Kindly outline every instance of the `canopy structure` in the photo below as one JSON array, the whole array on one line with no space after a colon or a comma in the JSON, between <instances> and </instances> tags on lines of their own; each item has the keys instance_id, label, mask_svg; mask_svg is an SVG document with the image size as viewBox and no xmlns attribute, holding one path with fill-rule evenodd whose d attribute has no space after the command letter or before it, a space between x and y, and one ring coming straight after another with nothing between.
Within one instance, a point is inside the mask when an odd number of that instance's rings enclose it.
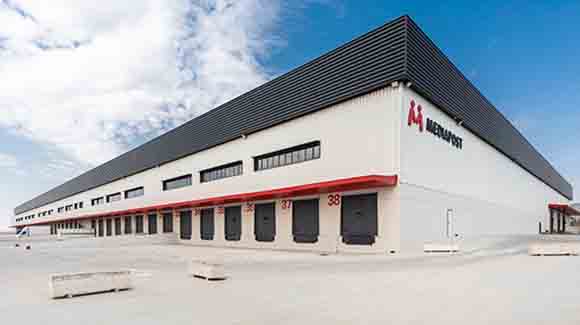
<instances>
[{"instance_id":1,"label":"canopy structure","mask_svg":"<svg viewBox=\"0 0 580 325\"><path fill-rule=\"evenodd\" d=\"M169 203L157 205L138 207L131 209L114 211L103 213L85 215L39 222L27 224L22 226L51 224L56 222L126 215L142 214L164 210L183 209L228 204L295 197L305 196L326 193L340 192L373 188L396 186L398 182L398 175L368 175L307 184L247 193L241 193L217 197L203 198L187 201Z\"/></svg>"},{"instance_id":2,"label":"canopy structure","mask_svg":"<svg viewBox=\"0 0 580 325\"><path fill-rule=\"evenodd\" d=\"M550 215L549 230L550 233L566 233L566 218L574 216L580 216L580 210L572 205L564 203L549 203L548 206Z\"/></svg>"},{"instance_id":3,"label":"canopy structure","mask_svg":"<svg viewBox=\"0 0 580 325\"><path fill-rule=\"evenodd\" d=\"M550 210L557 210L567 215L568 216L580 216L580 208L574 205L566 204L551 203L548 206Z\"/></svg>"}]
</instances>

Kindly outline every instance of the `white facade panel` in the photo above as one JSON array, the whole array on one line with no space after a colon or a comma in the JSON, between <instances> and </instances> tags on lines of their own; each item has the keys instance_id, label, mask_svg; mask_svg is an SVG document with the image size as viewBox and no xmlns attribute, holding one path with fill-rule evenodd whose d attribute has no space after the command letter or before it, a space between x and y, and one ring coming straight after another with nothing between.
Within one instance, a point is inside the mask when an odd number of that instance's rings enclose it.
<instances>
[{"instance_id":1,"label":"white facade panel","mask_svg":"<svg viewBox=\"0 0 580 325\"><path fill-rule=\"evenodd\" d=\"M398 93L390 87L350 100L320 111L247 136L161 166L91 190L41 208L26 212L22 215L35 214L50 209L56 211L52 215L25 221L21 223L68 219L82 216L163 204L251 192L373 174L386 175L398 175L396 150L398 131ZM321 159L255 172L253 157L305 143L319 140L321 144ZM199 178L199 171L239 160L243 160L243 175L202 183ZM144 186L144 196L91 207L91 199L135 188ZM162 191L162 181L191 173L193 186L167 191ZM336 245L336 230L325 227L322 231L320 245ZM85 208L57 214L58 207L74 203L83 201ZM194 236L199 234L198 218L192 218ZM289 228L285 219L278 225L284 229ZM216 215L216 229L223 227ZM174 228L178 228L179 218L175 219ZM147 216L143 227L147 232ZM333 220L335 227L339 227L338 220ZM221 242L223 233L215 238ZM325 210L321 209L321 222ZM283 241L289 241L286 234ZM329 240L325 236L334 237ZM284 211L279 211L282 217Z\"/></svg>"},{"instance_id":2,"label":"white facade panel","mask_svg":"<svg viewBox=\"0 0 580 325\"><path fill-rule=\"evenodd\" d=\"M568 200L460 125L421 96L410 89L403 89L401 112L401 163L400 182L401 210L401 233L403 249L407 246L419 247L425 241L443 239L446 234L446 211L452 208L454 232L462 236L471 236L507 233L537 233L539 221L546 225L547 207L549 202L568 202ZM461 149L426 130L428 118L440 125L462 139ZM422 107L423 127L422 133L418 123L408 123L408 119L411 101L415 101L416 116L418 104Z\"/></svg>"}]
</instances>

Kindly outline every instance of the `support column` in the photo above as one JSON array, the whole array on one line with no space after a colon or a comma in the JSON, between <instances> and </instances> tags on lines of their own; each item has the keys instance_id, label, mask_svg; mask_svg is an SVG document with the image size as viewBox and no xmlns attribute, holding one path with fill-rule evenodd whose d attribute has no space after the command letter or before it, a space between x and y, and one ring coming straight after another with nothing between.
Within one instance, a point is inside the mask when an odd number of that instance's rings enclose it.
<instances>
[{"instance_id":1,"label":"support column","mask_svg":"<svg viewBox=\"0 0 580 325\"><path fill-rule=\"evenodd\" d=\"M564 210L562 213L562 232L565 233L566 231L566 214Z\"/></svg>"},{"instance_id":2,"label":"support column","mask_svg":"<svg viewBox=\"0 0 580 325\"><path fill-rule=\"evenodd\" d=\"M179 237L181 232L180 229L180 213L178 210L174 209L173 211L172 209L173 219L173 229L174 233L176 233L179 239Z\"/></svg>"},{"instance_id":3,"label":"support column","mask_svg":"<svg viewBox=\"0 0 580 325\"><path fill-rule=\"evenodd\" d=\"M149 213L144 213L143 216L143 234L149 234Z\"/></svg>"},{"instance_id":4,"label":"support column","mask_svg":"<svg viewBox=\"0 0 580 325\"><path fill-rule=\"evenodd\" d=\"M225 210L224 206L216 206L214 209L214 241L221 244L225 242Z\"/></svg>"}]
</instances>

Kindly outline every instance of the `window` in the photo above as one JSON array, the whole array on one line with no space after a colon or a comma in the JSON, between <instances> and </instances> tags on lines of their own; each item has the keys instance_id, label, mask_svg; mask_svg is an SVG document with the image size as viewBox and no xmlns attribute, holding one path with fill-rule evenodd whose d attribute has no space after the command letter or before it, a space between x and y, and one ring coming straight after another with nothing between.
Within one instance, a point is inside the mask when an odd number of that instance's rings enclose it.
<instances>
[{"instance_id":1,"label":"window","mask_svg":"<svg viewBox=\"0 0 580 325\"><path fill-rule=\"evenodd\" d=\"M142 187L138 187L124 192L125 199L128 199L143 196L144 194L144 188Z\"/></svg>"},{"instance_id":2,"label":"window","mask_svg":"<svg viewBox=\"0 0 580 325\"><path fill-rule=\"evenodd\" d=\"M116 202L114 201L119 201L123 198L122 197L120 192L112 194L108 195L107 195L106 199L107 203Z\"/></svg>"},{"instance_id":3,"label":"window","mask_svg":"<svg viewBox=\"0 0 580 325\"><path fill-rule=\"evenodd\" d=\"M91 205L94 206L100 205L104 203L104 197L98 197L100 198L95 198L91 200Z\"/></svg>"},{"instance_id":4,"label":"window","mask_svg":"<svg viewBox=\"0 0 580 325\"><path fill-rule=\"evenodd\" d=\"M241 160L237 162L231 163L224 165L205 170L200 172L200 177L201 183L203 183L225 178L237 176L242 175L243 171L243 164Z\"/></svg>"},{"instance_id":5,"label":"window","mask_svg":"<svg viewBox=\"0 0 580 325\"><path fill-rule=\"evenodd\" d=\"M78 204L78 208L81 209L83 208L83 202L79 202Z\"/></svg>"},{"instance_id":6,"label":"window","mask_svg":"<svg viewBox=\"0 0 580 325\"><path fill-rule=\"evenodd\" d=\"M259 156L254 158L254 168L256 171L270 169L284 166L303 162L320 158L320 154L321 150L319 141L315 141L309 143L289 148Z\"/></svg>"},{"instance_id":7,"label":"window","mask_svg":"<svg viewBox=\"0 0 580 325\"><path fill-rule=\"evenodd\" d=\"M57 210L58 213L62 213L64 211L64 207L59 207Z\"/></svg>"},{"instance_id":8,"label":"window","mask_svg":"<svg viewBox=\"0 0 580 325\"><path fill-rule=\"evenodd\" d=\"M75 202L74 207L75 210L78 209L78 203L76 203Z\"/></svg>"},{"instance_id":9,"label":"window","mask_svg":"<svg viewBox=\"0 0 580 325\"><path fill-rule=\"evenodd\" d=\"M192 175L190 174L171 179L163 181L163 190L166 191L185 187L193 185L192 184Z\"/></svg>"},{"instance_id":10,"label":"window","mask_svg":"<svg viewBox=\"0 0 580 325\"><path fill-rule=\"evenodd\" d=\"M74 205L68 205L65 207L65 211L69 211L72 210L73 206Z\"/></svg>"}]
</instances>

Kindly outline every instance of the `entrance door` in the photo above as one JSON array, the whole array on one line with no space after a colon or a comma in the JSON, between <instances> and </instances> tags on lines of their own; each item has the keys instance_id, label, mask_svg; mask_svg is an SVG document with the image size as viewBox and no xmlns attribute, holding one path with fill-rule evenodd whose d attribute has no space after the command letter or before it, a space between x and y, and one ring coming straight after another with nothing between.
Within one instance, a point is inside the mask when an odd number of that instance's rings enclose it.
<instances>
[{"instance_id":1,"label":"entrance door","mask_svg":"<svg viewBox=\"0 0 580 325\"><path fill-rule=\"evenodd\" d=\"M377 193L373 194L368 194L352 196L346 196L342 198L341 215L341 234L344 243L355 245L372 245L375 241L375 237L378 233L377 216Z\"/></svg>"},{"instance_id":2,"label":"entrance door","mask_svg":"<svg viewBox=\"0 0 580 325\"><path fill-rule=\"evenodd\" d=\"M203 209L202 211L201 209L200 224L200 231L201 239L204 240L213 240L214 236L214 209Z\"/></svg>"},{"instance_id":3,"label":"entrance door","mask_svg":"<svg viewBox=\"0 0 580 325\"><path fill-rule=\"evenodd\" d=\"M192 230L191 215L191 211L181 211L180 214L180 239L189 240L191 239Z\"/></svg>"},{"instance_id":4,"label":"entrance door","mask_svg":"<svg viewBox=\"0 0 580 325\"><path fill-rule=\"evenodd\" d=\"M148 233L151 234L156 234L157 232L157 215L155 214L152 214L148 215Z\"/></svg>"},{"instance_id":5,"label":"entrance door","mask_svg":"<svg viewBox=\"0 0 580 325\"><path fill-rule=\"evenodd\" d=\"M256 204L255 207L255 229L254 229L256 241L266 242L270 242L274 241L276 232L275 205L275 203L267 203L263 204Z\"/></svg>"},{"instance_id":6,"label":"entrance door","mask_svg":"<svg viewBox=\"0 0 580 325\"><path fill-rule=\"evenodd\" d=\"M225 236L226 240L231 241L239 241L241 238L241 206L236 206L232 207L225 207Z\"/></svg>"},{"instance_id":7,"label":"entrance door","mask_svg":"<svg viewBox=\"0 0 580 325\"><path fill-rule=\"evenodd\" d=\"M312 200L298 200L292 202L293 208L292 212L293 214L292 225L294 241L298 243L315 243L318 241L319 231L319 199L314 199Z\"/></svg>"}]
</instances>

